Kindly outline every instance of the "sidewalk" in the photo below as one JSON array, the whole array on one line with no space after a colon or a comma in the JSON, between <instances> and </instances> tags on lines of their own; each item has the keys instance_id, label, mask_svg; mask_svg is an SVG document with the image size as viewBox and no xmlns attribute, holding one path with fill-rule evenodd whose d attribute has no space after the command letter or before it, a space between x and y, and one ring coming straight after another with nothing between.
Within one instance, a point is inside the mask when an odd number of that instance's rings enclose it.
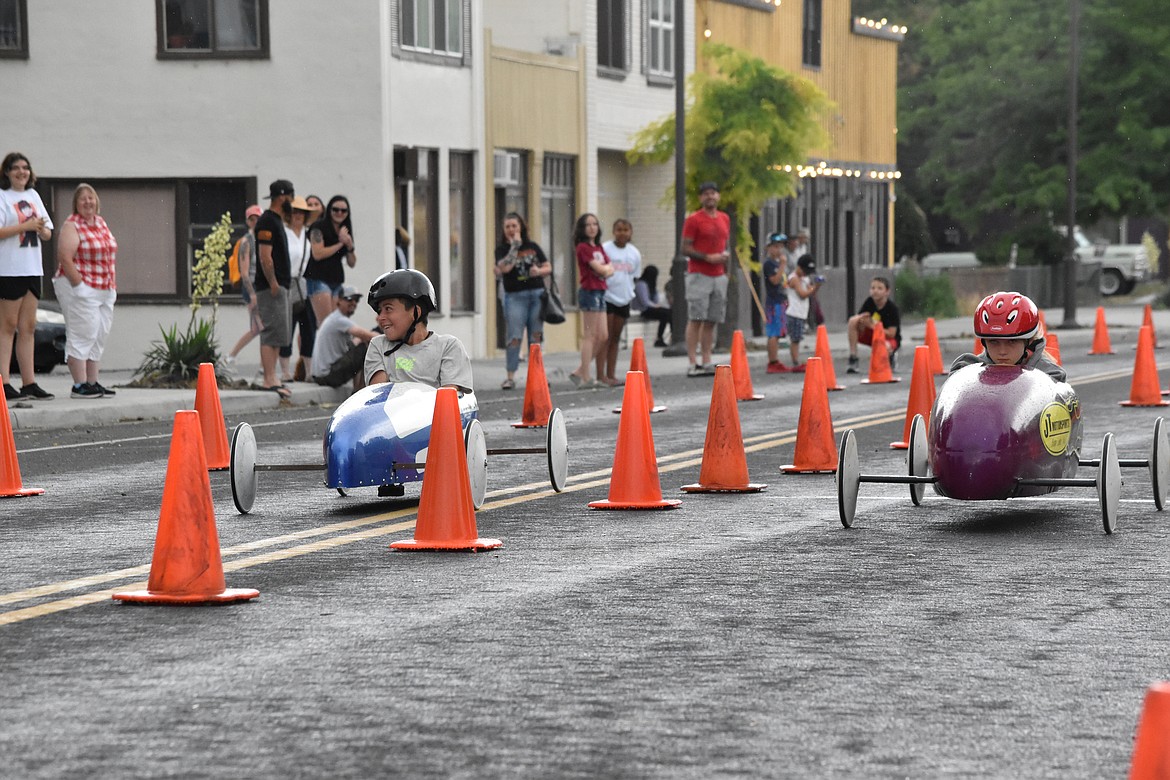
<instances>
[{"instance_id":1,"label":"sidewalk","mask_svg":"<svg viewBox=\"0 0 1170 780\"><path fill-rule=\"evenodd\" d=\"M37 382L57 398L47 401L22 400L8 404L13 430L50 429L106 425L126 421L171 419L177 410L194 408L195 389L153 389L125 387L133 378L131 371L102 371L101 384L118 390L115 396L95 399L71 399L71 379L65 366L57 366L51 374L38 375ZM1064 311L1055 309L1044 310L1046 321L1059 337L1062 352L1086 353L1092 343L1095 308L1081 308L1077 310L1078 330L1060 330ZM502 354L496 358L472 361L479 397L514 397L518 406L522 402L526 365L521 364L516 390L504 391L498 389L504 375ZM1120 352L1122 348L1135 344L1145 301L1107 307L1106 316L1114 349ZM274 392L246 389L220 390L221 405L225 415L237 417L280 407L281 401ZM944 354L950 357L973 349L972 322L970 316L935 321ZM349 396L348 388L328 388L311 383L289 382L293 406L319 405L330 409ZM546 374L553 393L572 389L567 376L580 361L577 353L562 352L544 355ZM683 377L688 366L685 357L663 357L660 349L647 349L647 364L653 378ZM904 324L904 347L922 343L926 327L923 320L911 320ZM843 326L828 335L834 359L843 363L849 349ZM761 375L766 361L763 338L749 339L749 362ZM1170 311L1153 311L1156 330L1163 333L1170 331ZM241 378L251 378L260 366L242 363L237 370ZM900 373L908 371L912 361L903 358ZM619 366L627 363L628 349L619 355ZM716 362L727 362L728 354L716 352ZM808 341L810 351L814 342Z\"/></svg>"}]
</instances>

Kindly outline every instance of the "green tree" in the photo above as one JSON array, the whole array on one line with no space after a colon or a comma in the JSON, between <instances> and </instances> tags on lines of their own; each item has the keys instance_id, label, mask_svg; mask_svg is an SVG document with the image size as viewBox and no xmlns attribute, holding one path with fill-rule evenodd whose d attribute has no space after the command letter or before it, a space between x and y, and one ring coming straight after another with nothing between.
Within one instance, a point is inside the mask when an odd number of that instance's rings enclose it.
<instances>
[{"instance_id":1,"label":"green tree","mask_svg":"<svg viewBox=\"0 0 1170 780\"><path fill-rule=\"evenodd\" d=\"M685 119L686 190L690 207L697 207L697 187L705 180L720 182L722 206L735 216L735 241L741 261L752 256L748 221L770 199L796 195L796 164L804 164L813 150L825 148L830 142L820 120L832 104L815 84L771 65L748 53L723 44L705 44L701 51L710 71L699 70L688 79L689 103ZM665 163L673 158L675 146L673 113L637 132L628 158L633 162ZM664 197L668 203L674 199L673 183Z\"/></svg>"},{"instance_id":2,"label":"green tree","mask_svg":"<svg viewBox=\"0 0 1170 780\"><path fill-rule=\"evenodd\" d=\"M899 166L903 173L902 184L929 215L951 217L981 243L991 241L1006 225L1047 225L1051 216L1064 213L1067 186L1069 2L1043 3L1020 0L855 0L853 8L858 15L885 16L910 28L899 54ZM1165 7L1157 0L1082 0L1078 127L1078 215L1087 224L1105 216L1164 214L1170 203L1170 168L1165 161L1170 145L1170 106L1162 82L1170 64L1170 27L1160 22Z\"/></svg>"}]
</instances>

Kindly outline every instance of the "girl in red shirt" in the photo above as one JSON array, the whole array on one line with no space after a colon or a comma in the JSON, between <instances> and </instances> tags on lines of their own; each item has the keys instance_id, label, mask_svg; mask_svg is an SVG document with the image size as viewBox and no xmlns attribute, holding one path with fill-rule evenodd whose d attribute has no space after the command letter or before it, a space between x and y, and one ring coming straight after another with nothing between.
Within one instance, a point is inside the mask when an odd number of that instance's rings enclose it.
<instances>
[{"instance_id":1,"label":"girl in red shirt","mask_svg":"<svg viewBox=\"0 0 1170 780\"><path fill-rule=\"evenodd\" d=\"M607 348L608 336L604 296L606 291L606 279L614 273L607 256L602 247L600 222L593 213L584 213L577 219L573 235L580 283L578 294L578 303L581 313L583 325L581 341L581 364L568 376L576 387L594 387L600 384L590 378L590 369L600 353Z\"/></svg>"}]
</instances>

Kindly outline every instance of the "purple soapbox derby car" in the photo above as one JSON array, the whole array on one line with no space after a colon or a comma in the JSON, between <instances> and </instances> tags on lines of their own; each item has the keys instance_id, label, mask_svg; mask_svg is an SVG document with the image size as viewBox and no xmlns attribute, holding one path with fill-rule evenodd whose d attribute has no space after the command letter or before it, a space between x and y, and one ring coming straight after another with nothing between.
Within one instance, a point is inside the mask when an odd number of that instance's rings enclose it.
<instances>
[{"instance_id":1,"label":"purple soapbox derby car","mask_svg":"<svg viewBox=\"0 0 1170 780\"><path fill-rule=\"evenodd\" d=\"M234 504L240 513L250 513L255 501L259 471L324 471L324 485L345 496L351 488L376 487L380 496L403 496L405 483L421 481L425 470L437 389L417 382L381 383L359 390L338 406L331 416L323 441L324 463L303 464L257 464L257 443L251 426L241 422L233 431L230 444L230 480ZM459 404L474 507L482 507L486 493L486 467L488 455L546 454L551 488L561 493L567 480L567 433L562 411L555 407L548 418L545 447L488 449L478 416L479 408L474 392L460 395Z\"/></svg>"},{"instance_id":2,"label":"purple soapbox derby car","mask_svg":"<svg viewBox=\"0 0 1170 780\"><path fill-rule=\"evenodd\" d=\"M1073 388L1035 368L976 364L965 367L948 376L937 396L931 415L929 434L920 414L912 420L905 475L861 475L854 430L846 430L841 437L837 477L839 517L846 528L853 524L860 482L908 483L912 502L920 506L927 483L941 496L968 501L997 500L1045 495L1065 487L1094 487L1097 491L1105 533L1115 531L1122 467L1149 468L1156 509L1163 510L1170 481L1170 445L1162 417L1156 419L1147 459L1118 459L1113 433L1105 433L1098 460L1081 459L1083 426L1080 403ZM1095 477L1076 477L1081 467L1096 468Z\"/></svg>"}]
</instances>

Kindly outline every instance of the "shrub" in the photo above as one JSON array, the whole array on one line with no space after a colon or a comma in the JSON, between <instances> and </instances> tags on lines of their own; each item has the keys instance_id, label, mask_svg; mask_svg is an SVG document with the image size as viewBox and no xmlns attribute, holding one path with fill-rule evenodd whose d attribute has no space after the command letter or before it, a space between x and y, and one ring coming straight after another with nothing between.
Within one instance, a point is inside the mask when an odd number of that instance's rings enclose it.
<instances>
[{"instance_id":1,"label":"shrub","mask_svg":"<svg viewBox=\"0 0 1170 780\"><path fill-rule=\"evenodd\" d=\"M222 288L227 256L230 249L231 214L227 212L204 240L202 248L195 251L196 261L192 268L192 292L191 318L184 333L179 333L176 324L169 331L160 327L163 339L152 343L136 373L145 384L184 383L197 378L200 363L216 364L219 356L215 330L219 293ZM196 317L204 298L211 304L211 317L207 319Z\"/></svg>"},{"instance_id":2,"label":"shrub","mask_svg":"<svg viewBox=\"0 0 1170 780\"><path fill-rule=\"evenodd\" d=\"M949 278L945 275L925 277L908 267L903 269L897 274L895 282L896 292L896 301L900 309L904 313L935 317L950 317L957 316L959 312L954 290Z\"/></svg>"},{"instance_id":3,"label":"shrub","mask_svg":"<svg viewBox=\"0 0 1170 780\"><path fill-rule=\"evenodd\" d=\"M185 333L180 334L175 324L168 331L160 327L163 340L154 342L145 354L144 359L137 372L145 383L185 383L197 377L200 364L206 362L214 364L218 361L218 348L214 338L213 321L192 316Z\"/></svg>"}]
</instances>

